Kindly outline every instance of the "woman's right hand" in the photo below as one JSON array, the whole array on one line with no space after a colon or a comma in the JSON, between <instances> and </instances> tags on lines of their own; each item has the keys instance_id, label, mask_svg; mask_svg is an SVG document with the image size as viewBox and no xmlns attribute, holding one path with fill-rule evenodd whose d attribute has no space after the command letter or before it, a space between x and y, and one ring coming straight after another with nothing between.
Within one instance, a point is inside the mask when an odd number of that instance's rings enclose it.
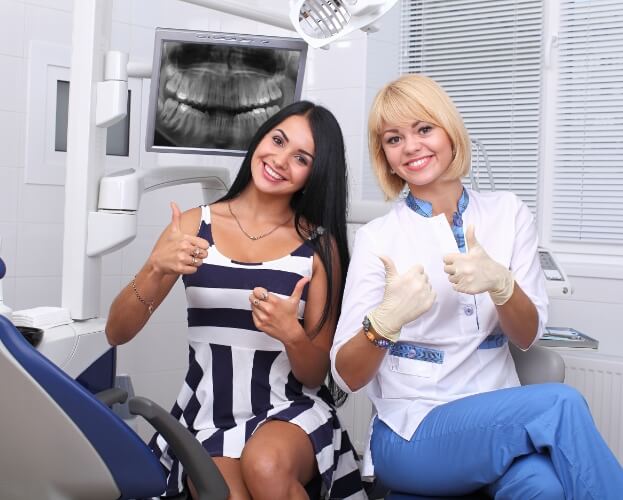
<instances>
[{"instance_id":1,"label":"woman's right hand","mask_svg":"<svg viewBox=\"0 0 623 500\"><path fill-rule=\"evenodd\" d=\"M176 203L171 202L172 216L171 223L154 247L148 261L155 272L162 275L194 274L207 256L209 245L208 241L200 237L184 233L181 229L181 219L182 215Z\"/></svg>"},{"instance_id":2,"label":"woman's right hand","mask_svg":"<svg viewBox=\"0 0 623 500\"><path fill-rule=\"evenodd\" d=\"M398 274L394 263L388 256L379 256L384 265L386 273L386 281L383 300L378 307L367 315L374 330L379 334L393 341L397 341L402 327L418 318L422 314L429 310L435 300L436 295L431 286L422 266L417 264L403 274Z\"/></svg>"}]
</instances>

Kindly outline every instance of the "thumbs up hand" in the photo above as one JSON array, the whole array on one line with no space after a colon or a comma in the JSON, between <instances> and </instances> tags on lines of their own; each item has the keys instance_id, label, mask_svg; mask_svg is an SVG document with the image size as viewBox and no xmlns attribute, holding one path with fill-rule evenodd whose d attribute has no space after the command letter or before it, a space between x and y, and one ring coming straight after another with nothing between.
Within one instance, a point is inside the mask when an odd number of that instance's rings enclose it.
<instances>
[{"instance_id":1,"label":"thumbs up hand","mask_svg":"<svg viewBox=\"0 0 623 500\"><path fill-rule=\"evenodd\" d=\"M417 264L403 274L398 274L394 263L388 256L379 256L384 265L386 271L384 296L380 305L367 315L374 330L380 335L394 342L398 339L401 329L404 325L413 321L430 309L436 297L422 266Z\"/></svg>"},{"instance_id":2,"label":"thumbs up hand","mask_svg":"<svg viewBox=\"0 0 623 500\"><path fill-rule=\"evenodd\" d=\"M182 230L182 215L176 203L171 203L172 216L170 225L163 233L152 250L149 261L156 272L163 274L194 274L208 254L209 243L205 239L186 233Z\"/></svg>"},{"instance_id":3,"label":"thumbs up hand","mask_svg":"<svg viewBox=\"0 0 623 500\"><path fill-rule=\"evenodd\" d=\"M255 287L249 297L249 301L251 305L251 310L254 323L257 328L274 338L286 344L300 336L300 324L298 318L298 310L300 301L305 287L310 281L310 277L303 277L296 284L291 295L286 298L281 298L271 293L266 289L262 287Z\"/></svg>"},{"instance_id":4,"label":"thumbs up hand","mask_svg":"<svg viewBox=\"0 0 623 500\"><path fill-rule=\"evenodd\" d=\"M488 292L496 305L502 305L508 301L514 291L514 279L510 270L492 259L476 239L474 225L469 225L465 234L468 250L466 254L455 253L444 255L444 270L448 275L449 279L456 291L473 295L479 293Z\"/></svg>"}]
</instances>

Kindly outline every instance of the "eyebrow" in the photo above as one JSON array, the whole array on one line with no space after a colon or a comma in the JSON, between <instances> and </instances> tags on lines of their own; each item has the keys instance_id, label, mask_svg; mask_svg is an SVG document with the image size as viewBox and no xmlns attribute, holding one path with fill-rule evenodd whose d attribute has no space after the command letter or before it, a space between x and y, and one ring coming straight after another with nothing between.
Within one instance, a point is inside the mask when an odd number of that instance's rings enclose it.
<instances>
[{"instance_id":1,"label":"eyebrow","mask_svg":"<svg viewBox=\"0 0 623 500\"><path fill-rule=\"evenodd\" d=\"M278 128L275 129L282 134L286 142L289 142L289 139L287 135L282 129ZM308 152L302 149L299 149L299 152L308 156L313 160L314 160L314 156Z\"/></svg>"},{"instance_id":2,"label":"eyebrow","mask_svg":"<svg viewBox=\"0 0 623 500\"><path fill-rule=\"evenodd\" d=\"M396 133L400 131L396 128L392 128L390 129L386 129L382 131L383 134L391 132L392 133ZM415 121L410 127L411 128L415 128L422 122L420 119L419 121Z\"/></svg>"}]
</instances>

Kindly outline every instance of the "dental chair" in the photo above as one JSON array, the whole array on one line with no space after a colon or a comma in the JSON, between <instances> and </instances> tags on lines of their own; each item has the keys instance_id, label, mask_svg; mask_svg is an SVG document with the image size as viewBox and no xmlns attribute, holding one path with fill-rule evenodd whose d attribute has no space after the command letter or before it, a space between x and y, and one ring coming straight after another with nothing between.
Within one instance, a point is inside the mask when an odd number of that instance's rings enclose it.
<instances>
[{"instance_id":1,"label":"dental chair","mask_svg":"<svg viewBox=\"0 0 623 500\"><path fill-rule=\"evenodd\" d=\"M132 429L110 410L109 405L126 400L127 394L116 388L94 395L72 379L32 347L9 320L0 315L0 396L2 403L0 414L1 443L0 452L0 497L25 500L112 499L137 499L158 496L165 490L165 471L154 454ZM187 429L163 409L145 398L132 398L129 402L130 412L144 417L164 436L182 463L202 500L224 500L230 495L226 484L209 455Z\"/></svg>"},{"instance_id":2,"label":"dental chair","mask_svg":"<svg viewBox=\"0 0 623 500\"><path fill-rule=\"evenodd\" d=\"M553 382L564 382L565 374L565 366L563 358L556 351L537 345L532 346L528 351L522 351L514 345L509 343L510 350L514 360L519 379L522 385ZM483 500L491 498L483 493L477 492L459 497L421 496L393 491L391 492L376 480L368 490L369 499L402 500Z\"/></svg>"}]
</instances>

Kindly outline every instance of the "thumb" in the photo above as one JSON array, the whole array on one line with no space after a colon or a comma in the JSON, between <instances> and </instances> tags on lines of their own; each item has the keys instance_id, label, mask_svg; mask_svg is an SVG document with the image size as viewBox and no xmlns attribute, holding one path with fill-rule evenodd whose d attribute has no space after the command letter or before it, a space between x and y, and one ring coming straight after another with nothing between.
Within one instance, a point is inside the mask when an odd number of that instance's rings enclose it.
<instances>
[{"instance_id":1,"label":"thumb","mask_svg":"<svg viewBox=\"0 0 623 500\"><path fill-rule=\"evenodd\" d=\"M465 235L467 246L467 250L469 251L479 246L480 245L475 236L475 228L473 224L469 224L467 228Z\"/></svg>"},{"instance_id":2,"label":"thumb","mask_svg":"<svg viewBox=\"0 0 623 500\"><path fill-rule=\"evenodd\" d=\"M181 213L179 208L175 202L171 202L170 204L172 212L171 227L173 232L181 232Z\"/></svg>"},{"instance_id":3,"label":"thumb","mask_svg":"<svg viewBox=\"0 0 623 500\"><path fill-rule=\"evenodd\" d=\"M290 297L293 301L299 302L301 298L305 285L310 281L310 277L305 277L301 278L296 284L292 293Z\"/></svg>"},{"instance_id":4,"label":"thumb","mask_svg":"<svg viewBox=\"0 0 623 500\"><path fill-rule=\"evenodd\" d=\"M385 268L386 274L386 281L390 278L397 274L397 270L393 261L390 257L383 255L378 255L379 259L382 261Z\"/></svg>"}]
</instances>

